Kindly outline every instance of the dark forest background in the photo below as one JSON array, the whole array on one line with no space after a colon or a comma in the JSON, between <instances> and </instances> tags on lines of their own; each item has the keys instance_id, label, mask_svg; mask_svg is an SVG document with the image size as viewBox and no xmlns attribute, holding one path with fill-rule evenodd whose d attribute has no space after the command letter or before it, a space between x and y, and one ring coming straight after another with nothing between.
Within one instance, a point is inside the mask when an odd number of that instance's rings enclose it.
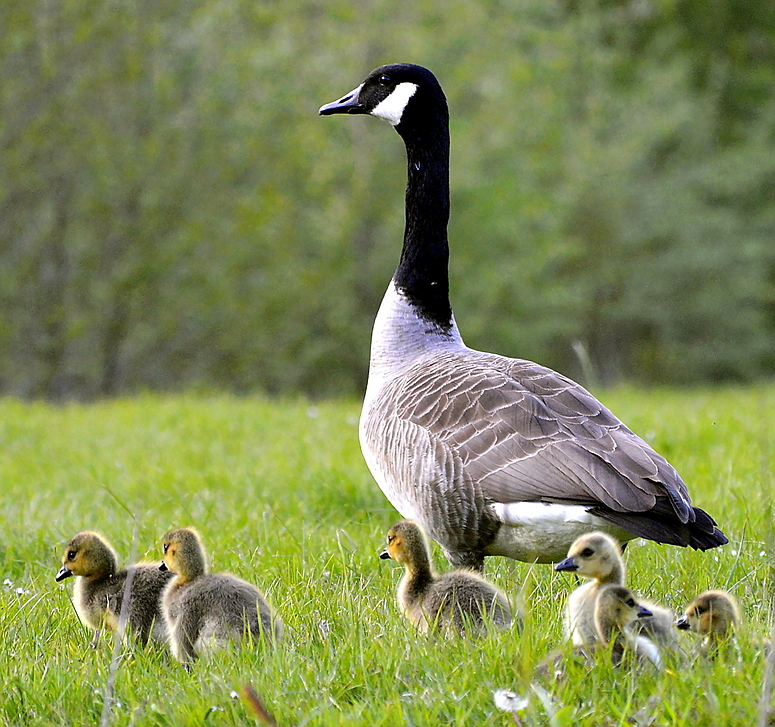
<instances>
[{"instance_id":1,"label":"dark forest background","mask_svg":"<svg viewBox=\"0 0 775 727\"><path fill-rule=\"evenodd\" d=\"M452 296L458 322L468 345L540 361L593 385L627 381L679 385L753 380L775 374L775 4L769 0L496 1L393 1L157 0L5 0L0 7L0 394L55 400L122 395L144 390L219 389L319 396L359 394L365 383L371 323L398 257L403 225L404 149L398 136L375 119L317 117L317 108L355 87L369 70L383 62L416 62L432 68L446 90L452 112Z\"/></svg>"}]
</instances>

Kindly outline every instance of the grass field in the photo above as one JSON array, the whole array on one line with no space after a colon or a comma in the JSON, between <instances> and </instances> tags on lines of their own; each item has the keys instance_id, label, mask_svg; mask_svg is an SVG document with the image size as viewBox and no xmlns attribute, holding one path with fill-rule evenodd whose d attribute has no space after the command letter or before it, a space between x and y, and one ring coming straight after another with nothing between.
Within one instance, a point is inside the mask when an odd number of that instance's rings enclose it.
<instances>
[{"instance_id":1,"label":"grass field","mask_svg":"<svg viewBox=\"0 0 775 727\"><path fill-rule=\"evenodd\" d=\"M82 528L97 529L110 537L121 558L160 560L160 537L173 526L194 525L202 531L215 570L228 570L259 585L285 619L286 639L273 653L225 651L185 672L163 648L123 646L116 679L111 725L249 725L255 718L234 691L250 681L280 725L510 725L515 718L493 706L493 690L507 688L531 698L521 722L526 725L755 725L765 666L756 641L769 633L775 591L773 533L773 432L775 387L686 392L618 390L603 394L604 402L679 468L696 502L714 515L731 540L728 546L705 554L636 541L626 550L631 587L677 610L709 586L731 589L741 601L746 621L735 651L713 663L676 663L659 675L650 669L615 671L603 661L590 670L571 668L565 680L530 687L535 663L561 644L561 611L573 580L548 568L490 558L487 575L526 606L526 626L475 643L430 640L411 631L393 603L400 567L378 558L386 529L398 518L372 480L361 457L357 439L357 403L315 403L226 397L149 397L62 408L0 400L0 473L3 525L0 546L0 684L0 723L7 725L86 725L99 724L113 644L107 635L92 647L92 634L79 623L70 601L72 582L54 583L64 541Z\"/></svg>"}]
</instances>

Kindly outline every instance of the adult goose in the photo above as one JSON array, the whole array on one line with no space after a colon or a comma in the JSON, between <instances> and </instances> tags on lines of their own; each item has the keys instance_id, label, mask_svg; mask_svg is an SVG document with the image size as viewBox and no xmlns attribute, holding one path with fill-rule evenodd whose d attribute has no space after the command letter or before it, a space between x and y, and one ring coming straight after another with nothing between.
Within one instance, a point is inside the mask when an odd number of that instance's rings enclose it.
<instances>
[{"instance_id":1,"label":"adult goose","mask_svg":"<svg viewBox=\"0 0 775 727\"><path fill-rule=\"evenodd\" d=\"M407 156L406 215L404 241L400 261L380 307L373 330L369 377L360 423L360 440L366 462L383 492L402 516L419 522L454 566L482 569L485 555L501 555L524 561L553 562L561 560L576 537L585 532L604 529L623 542L636 537L705 550L728 542L709 514L692 506L686 486L673 467L582 387L554 371L531 362L473 350L464 345L451 310L448 285L449 141L448 109L444 94L433 73L418 65L398 64L378 67L354 91L320 108L320 114L368 114L387 120L404 140Z\"/></svg>"}]
</instances>

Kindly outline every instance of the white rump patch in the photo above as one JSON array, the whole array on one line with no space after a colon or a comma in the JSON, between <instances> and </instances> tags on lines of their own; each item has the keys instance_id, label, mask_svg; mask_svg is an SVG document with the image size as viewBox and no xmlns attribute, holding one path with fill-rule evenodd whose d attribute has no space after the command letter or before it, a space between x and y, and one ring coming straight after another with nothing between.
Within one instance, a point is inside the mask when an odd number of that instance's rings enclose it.
<instances>
[{"instance_id":1,"label":"white rump patch","mask_svg":"<svg viewBox=\"0 0 775 727\"><path fill-rule=\"evenodd\" d=\"M541 563L558 562L565 558L569 547L576 538L583 534L596 530L603 530L623 542L632 539L632 535L589 513L587 506L526 501L509 503L490 503L491 513L505 526L500 528L495 540L487 549L488 555L502 555L527 562L535 561Z\"/></svg>"},{"instance_id":2,"label":"white rump patch","mask_svg":"<svg viewBox=\"0 0 775 727\"><path fill-rule=\"evenodd\" d=\"M409 100L414 94L418 87L415 83L404 82L397 85L393 91L371 111L371 115L384 119L394 126L400 123L405 108Z\"/></svg>"},{"instance_id":3,"label":"white rump patch","mask_svg":"<svg viewBox=\"0 0 775 727\"><path fill-rule=\"evenodd\" d=\"M605 522L589 514L587 506L553 504L541 502L518 502L514 503L493 503L491 507L500 521L509 526L532 526L544 524L547 529L560 526L566 523L580 523L588 525L594 525Z\"/></svg>"}]
</instances>

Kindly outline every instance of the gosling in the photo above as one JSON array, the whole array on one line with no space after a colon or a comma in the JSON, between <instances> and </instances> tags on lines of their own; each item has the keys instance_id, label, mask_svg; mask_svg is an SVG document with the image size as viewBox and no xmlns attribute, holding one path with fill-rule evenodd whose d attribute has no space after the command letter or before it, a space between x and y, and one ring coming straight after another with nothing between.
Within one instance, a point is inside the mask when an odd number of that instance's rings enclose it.
<instances>
[{"instance_id":1,"label":"gosling","mask_svg":"<svg viewBox=\"0 0 775 727\"><path fill-rule=\"evenodd\" d=\"M173 656L187 666L200 655L211 652L230 643L239 643L247 636L255 645L265 640L270 646L281 638L283 626L282 621L269 605L260 591L252 585L232 575L223 573L208 573L205 551L198 532L192 528L182 528L170 532L164 537L163 546L164 558L159 570L171 570L175 576L164 591L162 605L169 634L169 641Z\"/></svg>"},{"instance_id":2,"label":"gosling","mask_svg":"<svg viewBox=\"0 0 775 727\"><path fill-rule=\"evenodd\" d=\"M573 572L591 580L573 591L568 598L564 618L564 631L567 638L571 639L574 646L581 647L595 642L597 638L597 631L595 623L595 603L601 587L607 584L624 585L625 579L625 568L619 544L615 539L603 532L593 532L581 536L574 541L568 551L566 558L555 566L555 570L561 572Z\"/></svg>"},{"instance_id":3,"label":"gosling","mask_svg":"<svg viewBox=\"0 0 775 727\"><path fill-rule=\"evenodd\" d=\"M160 572L154 564L140 563L119 571L116 553L104 537L97 532L83 531L74 536L66 545L62 558L62 566L56 577L56 581L60 582L72 576L76 577L73 595L73 600L77 614L83 624L99 633L102 628L117 630L127 583L131 575L127 607L128 623L136 639L143 645L150 639L166 643L167 637L166 625L161 606L161 595L173 574Z\"/></svg>"},{"instance_id":4,"label":"gosling","mask_svg":"<svg viewBox=\"0 0 775 727\"><path fill-rule=\"evenodd\" d=\"M564 617L564 629L566 636L578 647L595 639L594 610L595 599L601 587L606 584L624 585L626 572L621 547L615 539L603 532L594 532L578 537L568 550L568 557L555 566L555 570L573 572L592 580L574 590L569 597ZM667 609L652 602L641 599L640 603L650 612L649 616L638 619L634 627L636 631L642 631L649 639L666 648L673 650L678 649L678 642L673 624L674 614Z\"/></svg>"},{"instance_id":5,"label":"gosling","mask_svg":"<svg viewBox=\"0 0 775 727\"><path fill-rule=\"evenodd\" d=\"M550 653L536 668L536 675L542 677L550 675L555 679L563 677L568 664L580 657L589 664L594 662L594 653L610 649L612 663L618 667L628 654L635 654L640 661L649 661L657 666L661 667L661 658L657 646L644 636L637 634L634 627L641 619L650 617L650 611L641 604L630 589L617 584L605 583L595 590L593 602L583 610L583 618L589 622L585 626L590 629L583 643L574 643L571 654L560 650Z\"/></svg>"},{"instance_id":6,"label":"gosling","mask_svg":"<svg viewBox=\"0 0 775 727\"><path fill-rule=\"evenodd\" d=\"M642 661L648 661L659 668L662 662L658 648L651 640L633 630L632 626L640 620L652 616L651 611L638 602L632 591L622 585L608 584L599 589L595 602L594 617L598 641L592 647L596 650L602 647L611 649L611 658L615 666L621 664L627 653L633 653Z\"/></svg>"},{"instance_id":7,"label":"gosling","mask_svg":"<svg viewBox=\"0 0 775 727\"><path fill-rule=\"evenodd\" d=\"M701 653L706 656L713 656L718 650L720 644L725 643L740 623L740 612L736 599L729 593L719 590L709 590L698 595L687 607L683 615L676 620L675 625L679 630L689 630L700 634L704 637L700 649Z\"/></svg>"},{"instance_id":8,"label":"gosling","mask_svg":"<svg viewBox=\"0 0 775 727\"><path fill-rule=\"evenodd\" d=\"M397 599L399 607L414 626L424 633L440 633L444 635L472 636L477 637L485 634L490 623L499 628L507 628L512 622L512 610L508 599L503 592L473 572L466 570L458 570L438 576L431 567L430 550L427 539L420 525L412 521L402 520L391 527L387 534L387 547L379 556L384 559L392 559L403 565L405 569L397 590Z\"/></svg>"}]
</instances>

